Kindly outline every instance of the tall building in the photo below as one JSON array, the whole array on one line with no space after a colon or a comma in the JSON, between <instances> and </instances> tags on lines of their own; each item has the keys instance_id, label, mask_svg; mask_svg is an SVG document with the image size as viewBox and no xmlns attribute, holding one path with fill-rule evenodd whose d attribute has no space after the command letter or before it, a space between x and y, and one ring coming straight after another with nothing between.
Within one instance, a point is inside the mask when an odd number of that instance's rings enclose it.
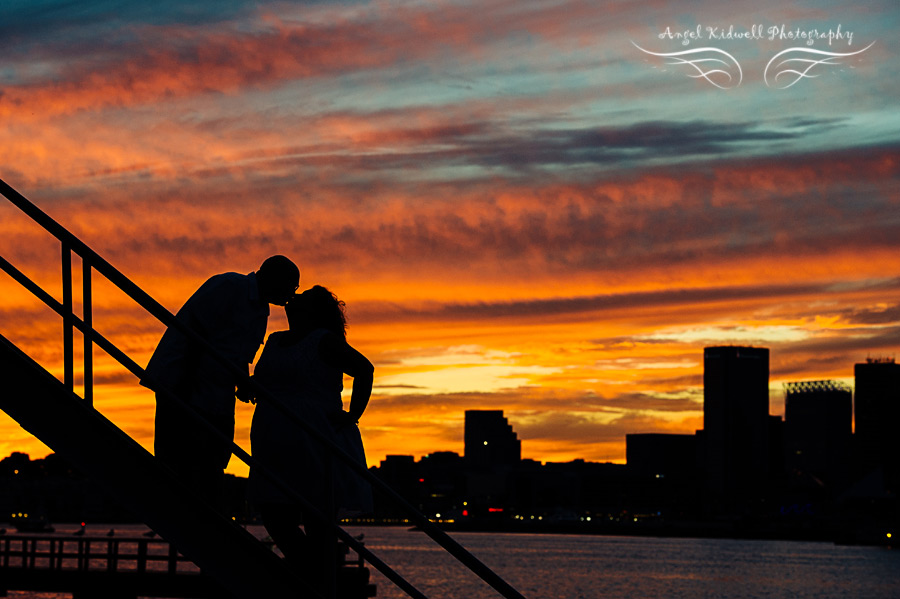
<instances>
[{"instance_id":1,"label":"tall building","mask_svg":"<svg viewBox=\"0 0 900 599\"><path fill-rule=\"evenodd\" d=\"M852 436L852 392L848 386L836 381L812 381L785 384L785 422L784 426L785 466L794 476L809 476L830 486L843 484L849 468Z\"/></svg>"},{"instance_id":2,"label":"tall building","mask_svg":"<svg viewBox=\"0 0 900 599\"><path fill-rule=\"evenodd\" d=\"M504 416L502 410L467 410L465 414L464 457L470 465L488 466L507 465L517 465L521 459L521 442Z\"/></svg>"},{"instance_id":3,"label":"tall building","mask_svg":"<svg viewBox=\"0 0 900 599\"><path fill-rule=\"evenodd\" d=\"M855 366L855 443L860 461L864 468L871 469L880 466L884 468L885 478L890 490L900 491L900 437L897 432L900 421L900 366L892 359L870 359Z\"/></svg>"},{"instance_id":4,"label":"tall building","mask_svg":"<svg viewBox=\"0 0 900 599\"><path fill-rule=\"evenodd\" d=\"M769 375L769 350L764 348L724 346L704 348L704 438L703 456L706 499L713 511L732 511L758 496L767 482L770 458L768 441L769 419L768 379Z\"/></svg>"}]
</instances>

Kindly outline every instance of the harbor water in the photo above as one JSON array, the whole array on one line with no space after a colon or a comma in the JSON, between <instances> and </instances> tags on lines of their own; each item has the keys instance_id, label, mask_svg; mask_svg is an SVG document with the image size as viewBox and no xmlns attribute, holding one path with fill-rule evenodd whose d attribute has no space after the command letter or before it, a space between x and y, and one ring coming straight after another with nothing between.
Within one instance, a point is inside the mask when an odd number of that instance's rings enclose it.
<instances>
[{"instance_id":1,"label":"harbor water","mask_svg":"<svg viewBox=\"0 0 900 599\"><path fill-rule=\"evenodd\" d=\"M777 599L895 599L900 598L900 550L862 546L839 546L829 543L708 539L469 533L459 533L452 536L529 599ZM393 529L364 530L367 545L430 597L450 599L480 599L500 596L457 564L422 533ZM389 599L404 597L403 592L377 577L379 597Z\"/></svg>"},{"instance_id":2,"label":"harbor water","mask_svg":"<svg viewBox=\"0 0 900 599\"><path fill-rule=\"evenodd\" d=\"M635 598L688 599L844 599L848 598L893 599L900 597L900 550L865 546L844 546L815 542L524 534L454 533L453 537L529 599L631 599ZM401 527L349 527L347 532L364 536L364 544L430 598L449 599L486 599L500 596L422 533ZM372 574L380 599L398 599L407 596L373 569ZM10 591L9 596L21 599L68 599L68 595ZM117 526L115 532L124 536L137 536L148 529L138 526ZM110 527L97 525L96 530L89 526L88 534L103 536ZM266 536L262 527L249 527L256 536ZM65 526L57 526L57 534L69 532Z\"/></svg>"}]
</instances>

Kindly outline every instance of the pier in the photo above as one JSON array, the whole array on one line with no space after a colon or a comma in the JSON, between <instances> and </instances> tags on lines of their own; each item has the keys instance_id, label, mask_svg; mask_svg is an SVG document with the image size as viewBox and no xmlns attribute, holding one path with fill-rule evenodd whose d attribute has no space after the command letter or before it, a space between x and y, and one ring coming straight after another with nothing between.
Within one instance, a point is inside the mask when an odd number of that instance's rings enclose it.
<instances>
[{"instance_id":1,"label":"pier","mask_svg":"<svg viewBox=\"0 0 900 599\"><path fill-rule=\"evenodd\" d=\"M140 597L203 598L221 597L221 588L210 578L202 574L197 566L179 553L173 545L162 539L145 537L108 537L43 534L7 534L0 538L0 598L12 590L22 590L51 593L71 593L73 599L136 599ZM361 599L376 596L375 586L369 583L369 572L360 559L347 560L348 551L344 551L340 569L338 597Z\"/></svg>"},{"instance_id":2,"label":"pier","mask_svg":"<svg viewBox=\"0 0 900 599\"><path fill-rule=\"evenodd\" d=\"M214 597L220 590L195 565L177 552L174 546L164 540L142 537L137 538L34 534L17 534L0 537L0 596L6 596L9 590L22 590L71 593L73 598L135 599L139 596L195 598Z\"/></svg>"}]
</instances>

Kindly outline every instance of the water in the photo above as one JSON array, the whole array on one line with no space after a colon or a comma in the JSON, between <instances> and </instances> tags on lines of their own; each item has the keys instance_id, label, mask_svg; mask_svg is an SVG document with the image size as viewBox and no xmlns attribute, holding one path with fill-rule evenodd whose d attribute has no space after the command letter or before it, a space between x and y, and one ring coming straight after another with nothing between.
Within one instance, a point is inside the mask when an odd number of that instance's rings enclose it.
<instances>
[{"instance_id":1,"label":"water","mask_svg":"<svg viewBox=\"0 0 900 599\"><path fill-rule=\"evenodd\" d=\"M871 547L851 547L811 542L649 538L481 533L453 533L453 537L529 599L684 599L814 599L900 599L900 551ZM365 535L365 544L431 599L486 599L500 596L420 532L389 527L348 528L348 533ZM399 599L407 596L373 569L372 576L381 599ZM66 594L40 594L10 591L9 596L24 599L69 599ZM135 537L147 529L139 526L117 526L117 534ZM110 527L96 527L87 534L103 536ZM250 527L259 537L265 534L261 527ZM71 532L64 526L56 527L59 533Z\"/></svg>"},{"instance_id":2,"label":"water","mask_svg":"<svg viewBox=\"0 0 900 599\"><path fill-rule=\"evenodd\" d=\"M844 599L849 598L884 599L900 597L900 551L881 548L836 546L830 543L546 535L459 533L452 536L529 599L623 599L644 598L776 599ZM453 558L440 554L425 534L393 529L360 530L366 533L366 545L395 568L429 597L477 599L499 596L484 583L455 566ZM379 576L377 580L379 597L394 599L405 595Z\"/></svg>"}]
</instances>

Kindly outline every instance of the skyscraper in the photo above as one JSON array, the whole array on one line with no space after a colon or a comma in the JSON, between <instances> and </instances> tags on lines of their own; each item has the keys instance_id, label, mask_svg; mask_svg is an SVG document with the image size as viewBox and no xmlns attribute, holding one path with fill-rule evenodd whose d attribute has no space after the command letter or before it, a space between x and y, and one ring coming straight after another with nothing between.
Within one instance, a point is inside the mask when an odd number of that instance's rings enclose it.
<instances>
[{"instance_id":1,"label":"skyscraper","mask_svg":"<svg viewBox=\"0 0 900 599\"><path fill-rule=\"evenodd\" d=\"M855 442L863 468L871 469L880 466L884 468L886 482L889 489L900 491L900 436L896 433L900 422L900 366L892 359L870 359L863 363L855 364Z\"/></svg>"},{"instance_id":2,"label":"skyscraper","mask_svg":"<svg viewBox=\"0 0 900 599\"><path fill-rule=\"evenodd\" d=\"M767 479L769 459L768 434L769 398L768 394L769 352L767 348L725 346L704 348L704 452L706 497L713 509L731 510L758 496Z\"/></svg>"},{"instance_id":3,"label":"skyscraper","mask_svg":"<svg viewBox=\"0 0 900 599\"><path fill-rule=\"evenodd\" d=\"M513 466L519 463L521 459L521 442L504 416L502 410L467 410L465 414L464 457L472 465L492 466L505 465Z\"/></svg>"},{"instance_id":4,"label":"skyscraper","mask_svg":"<svg viewBox=\"0 0 900 599\"><path fill-rule=\"evenodd\" d=\"M829 485L841 484L848 473L852 434L852 393L849 387L837 381L812 381L785 384L785 465L795 475L811 476Z\"/></svg>"}]
</instances>

